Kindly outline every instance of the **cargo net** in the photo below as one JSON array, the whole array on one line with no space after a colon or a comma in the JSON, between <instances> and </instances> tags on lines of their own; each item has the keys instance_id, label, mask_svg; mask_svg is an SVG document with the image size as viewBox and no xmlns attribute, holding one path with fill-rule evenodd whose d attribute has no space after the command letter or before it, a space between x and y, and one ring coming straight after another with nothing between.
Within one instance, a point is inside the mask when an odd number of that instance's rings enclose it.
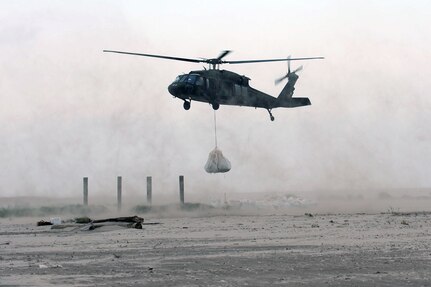
<instances>
[{"instance_id":1,"label":"cargo net","mask_svg":"<svg viewBox=\"0 0 431 287\"><path fill-rule=\"evenodd\" d=\"M216 116L216 112L214 109L214 127L215 143L215 147L209 154L208 159L206 163L204 168L207 173L223 173L227 172L231 169L231 165L230 161L226 158L224 157L222 152L217 146L217 133Z\"/></svg>"}]
</instances>

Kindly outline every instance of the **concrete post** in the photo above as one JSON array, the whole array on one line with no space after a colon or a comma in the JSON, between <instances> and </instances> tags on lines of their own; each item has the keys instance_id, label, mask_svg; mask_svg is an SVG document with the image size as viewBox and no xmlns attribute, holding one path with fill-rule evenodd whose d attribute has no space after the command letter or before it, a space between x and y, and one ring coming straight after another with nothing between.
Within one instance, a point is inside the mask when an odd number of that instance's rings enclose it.
<instances>
[{"instance_id":1,"label":"concrete post","mask_svg":"<svg viewBox=\"0 0 431 287\"><path fill-rule=\"evenodd\" d=\"M179 177L179 182L180 196L180 200L181 204L184 204L184 177L185 176L181 175Z\"/></svg>"},{"instance_id":2,"label":"concrete post","mask_svg":"<svg viewBox=\"0 0 431 287\"><path fill-rule=\"evenodd\" d=\"M83 180L83 204L84 206L88 206L88 177L84 177Z\"/></svg>"},{"instance_id":3,"label":"concrete post","mask_svg":"<svg viewBox=\"0 0 431 287\"><path fill-rule=\"evenodd\" d=\"M120 211L121 211L122 199L122 178L123 177L119 176L117 178L117 210Z\"/></svg>"},{"instance_id":4,"label":"concrete post","mask_svg":"<svg viewBox=\"0 0 431 287\"><path fill-rule=\"evenodd\" d=\"M151 206L152 204L152 178L151 176L147 176L147 204Z\"/></svg>"}]
</instances>

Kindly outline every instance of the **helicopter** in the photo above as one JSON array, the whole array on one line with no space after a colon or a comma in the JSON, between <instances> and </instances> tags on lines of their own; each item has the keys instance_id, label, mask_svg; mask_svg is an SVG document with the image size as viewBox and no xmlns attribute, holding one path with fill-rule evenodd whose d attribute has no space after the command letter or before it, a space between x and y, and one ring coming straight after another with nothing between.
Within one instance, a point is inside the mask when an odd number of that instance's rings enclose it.
<instances>
[{"instance_id":1,"label":"helicopter","mask_svg":"<svg viewBox=\"0 0 431 287\"><path fill-rule=\"evenodd\" d=\"M309 98L299 97L292 97L295 89L295 84L299 77L296 73L303 69L301 66L291 72L290 62L304 60L324 59L324 57L291 58L290 56L286 58L275 59L228 61L222 59L232 51L228 50L222 51L218 57L209 59L203 58L195 59L129 52L110 50L103 50L103 52L158 58L195 63L208 63L209 69L191 71L187 74L177 76L174 82L169 85L168 90L171 95L184 101L183 108L188 111L191 107L191 102L194 101L209 103L214 110L218 110L221 105L246 106L258 108L263 108L268 111L271 122L275 119L272 113L272 109L277 108L291 108L311 105ZM286 79L288 80L278 97L274 97L254 88L249 85L250 78L227 70L220 70L220 65L225 64L238 64L272 62L279 62L282 61L287 62L288 66L287 74L280 78L274 81L276 85Z\"/></svg>"}]
</instances>

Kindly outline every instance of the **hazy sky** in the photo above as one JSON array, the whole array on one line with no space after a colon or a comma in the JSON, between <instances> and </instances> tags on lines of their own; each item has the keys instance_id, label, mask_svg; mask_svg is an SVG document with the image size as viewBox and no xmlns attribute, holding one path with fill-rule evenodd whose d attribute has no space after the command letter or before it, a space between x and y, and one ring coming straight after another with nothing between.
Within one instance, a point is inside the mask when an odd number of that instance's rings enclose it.
<instances>
[{"instance_id":1,"label":"hazy sky","mask_svg":"<svg viewBox=\"0 0 431 287\"><path fill-rule=\"evenodd\" d=\"M145 193L145 177L152 174L155 192L177 194L178 174L185 174L187 189L196 193L277 191L298 193L313 190L351 190L405 188L427 188L431 186L431 94L431 1L99 1L10 1L0 0L0 196L35 195L77 196L81 194L82 176L89 176L92 194L115 194L116 175L123 175L125 190L130 194ZM177 74L203 68L198 64L103 53L103 48L186 57L215 57L224 49L234 50L226 59L234 60L294 56L325 56L325 60L305 62L296 86L295 96L311 98L312 106L294 109L274 109L275 122L270 122L267 110L222 106L218 112L218 145L232 164L232 171L222 175L209 175L203 170L208 154L214 147L212 108L206 104L193 102L191 110L184 112L181 101L169 95L167 87ZM285 62L222 67L250 77L252 86L277 97L282 86L274 86L274 79L286 73Z\"/></svg>"}]
</instances>

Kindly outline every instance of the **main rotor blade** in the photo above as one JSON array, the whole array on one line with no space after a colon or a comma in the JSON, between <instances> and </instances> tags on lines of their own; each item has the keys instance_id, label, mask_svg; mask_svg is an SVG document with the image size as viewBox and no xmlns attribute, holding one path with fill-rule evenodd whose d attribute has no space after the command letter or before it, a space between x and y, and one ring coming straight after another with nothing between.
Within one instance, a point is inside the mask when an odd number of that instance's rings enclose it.
<instances>
[{"instance_id":1,"label":"main rotor blade","mask_svg":"<svg viewBox=\"0 0 431 287\"><path fill-rule=\"evenodd\" d=\"M133 55L150 57L167 59L172 60L173 60L198 63L202 62L206 62L206 60L193 59L176 57L167 56L157 55L148 54L136 53L119 51L107 50L103 50L103 52L117 53L122 54Z\"/></svg>"},{"instance_id":2,"label":"main rotor blade","mask_svg":"<svg viewBox=\"0 0 431 287\"><path fill-rule=\"evenodd\" d=\"M320 59L324 59L324 57L305 57L303 58L291 58L275 59L257 60L251 60L233 61L223 61L223 63L231 64L235 64L254 63L270 62L287 61L306 60Z\"/></svg>"},{"instance_id":3,"label":"main rotor blade","mask_svg":"<svg viewBox=\"0 0 431 287\"><path fill-rule=\"evenodd\" d=\"M223 51L221 53L217 58L219 60L220 60L233 51L227 50Z\"/></svg>"}]
</instances>

